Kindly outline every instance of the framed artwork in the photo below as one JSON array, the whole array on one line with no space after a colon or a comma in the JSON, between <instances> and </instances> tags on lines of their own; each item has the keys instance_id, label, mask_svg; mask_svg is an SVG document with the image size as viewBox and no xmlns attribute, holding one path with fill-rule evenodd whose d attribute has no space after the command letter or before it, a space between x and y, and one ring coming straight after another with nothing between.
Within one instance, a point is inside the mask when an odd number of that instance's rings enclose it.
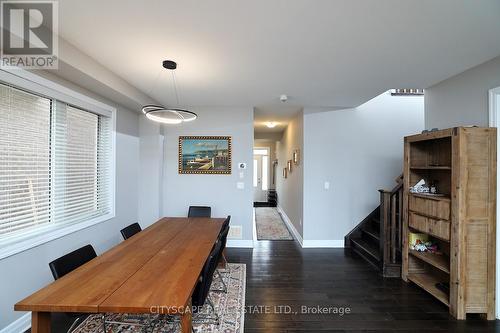
<instances>
[{"instance_id":1,"label":"framed artwork","mask_svg":"<svg viewBox=\"0 0 500 333\"><path fill-rule=\"evenodd\" d=\"M231 136L179 136L179 149L178 164L179 174L231 174L231 167L232 163L231 154Z\"/></svg>"},{"instance_id":2,"label":"framed artwork","mask_svg":"<svg viewBox=\"0 0 500 333\"><path fill-rule=\"evenodd\" d=\"M293 151L293 155L292 159L294 164L297 165L299 164L299 150L297 149Z\"/></svg>"},{"instance_id":3,"label":"framed artwork","mask_svg":"<svg viewBox=\"0 0 500 333\"><path fill-rule=\"evenodd\" d=\"M292 171L292 160L288 160L287 163L287 168L289 173L293 172Z\"/></svg>"},{"instance_id":4,"label":"framed artwork","mask_svg":"<svg viewBox=\"0 0 500 333\"><path fill-rule=\"evenodd\" d=\"M285 178L286 179L288 175L288 169L287 168L283 168L283 178Z\"/></svg>"}]
</instances>

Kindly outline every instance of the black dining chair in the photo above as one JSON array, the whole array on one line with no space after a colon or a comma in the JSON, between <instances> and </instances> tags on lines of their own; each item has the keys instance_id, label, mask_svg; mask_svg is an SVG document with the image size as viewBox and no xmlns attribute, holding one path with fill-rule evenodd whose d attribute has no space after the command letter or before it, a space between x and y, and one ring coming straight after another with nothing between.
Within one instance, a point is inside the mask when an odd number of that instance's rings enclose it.
<instances>
[{"instance_id":1,"label":"black dining chair","mask_svg":"<svg viewBox=\"0 0 500 333\"><path fill-rule=\"evenodd\" d=\"M196 323L206 322L206 321L215 323L215 325L219 325L219 316L210 298L209 292L213 279L214 273L217 267L221 243L217 242L212 249L208 258L205 263L198 281L192 295L192 299L193 313L198 314L193 317L193 321ZM202 316L199 312L206 302L214 314L215 318Z\"/></svg>"},{"instance_id":2,"label":"black dining chair","mask_svg":"<svg viewBox=\"0 0 500 333\"><path fill-rule=\"evenodd\" d=\"M55 280L60 278L79 267L93 259L97 257L97 255L92 245L88 244L88 245L82 247L63 256L56 259L49 263L50 269Z\"/></svg>"},{"instance_id":3,"label":"black dining chair","mask_svg":"<svg viewBox=\"0 0 500 333\"><path fill-rule=\"evenodd\" d=\"M203 217L210 218L211 216L211 207L207 206L190 206L188 212L188 217Z\"/></svg>"},{"instance_id":4,"label":"black dining chair","mask_svg":"<svg viewBox=\"0 0 500 333\"><path fill-rule=\"evenodd\" d=\"M78 249L56 259L49 263L50 269L55 280L57 280L74 270L88 262L97 257L97 255L92 245L89 244ZM75 327L79 321L83 318L88 316L88 314L82 313L66 313L66 315L74 320L67 332L71 332Z\"/></svg>"},{"instance_id":5,"label":"black dining chair","mask_svg":"<svg viewBox=\"0 0 500 333\"><path fill-rule=\"evenodd\" d=\"M143 230L142 229L138 223L134 223L120 230L120 232L124 240L126 240L136 234Z\"/></svg>"},{"instance_id":6,"label":"black dining chair","mask_svg":"<svg viewBox=\"0 0 500 333\"><path fill-rule=\"evenodd\" d=\"M217 264L225 257L223 252L226 246L228 233L229 233L229 225L226 226L226 227L222 229L220 233L216 242L216 245L218 245L217 260ZM228 290L227 285L221 272L216 268L214 274L216 274L218 278L222 285L222 289L212 289L213 291L218 292L222 292L227 293ZM228 269L227 264L226 262L226 268L224 269L228 270L229 275L231 273Z\"/></svg>"}]
</instances>

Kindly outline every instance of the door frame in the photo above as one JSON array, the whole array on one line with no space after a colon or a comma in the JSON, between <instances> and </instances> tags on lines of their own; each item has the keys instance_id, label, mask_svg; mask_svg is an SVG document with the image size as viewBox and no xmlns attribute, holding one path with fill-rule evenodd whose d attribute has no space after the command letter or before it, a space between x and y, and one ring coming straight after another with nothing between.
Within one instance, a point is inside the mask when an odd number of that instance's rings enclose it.
<instances>
[{"instance_id":1,"label":"door frame","mask_svg":"<svg viewBox=\"0 0 500 333\"><path fill-rule=\"evenodd\" d=\"M497 194L497 206L496 219L497 223L496 232L496 318L500 320L500 251L500 229L498 226L498 221L500 221L499 206L500 208L500 196ZM500 131L500 87L489 89L489 127L497 127ZM500 155L497 151L497 192L500 188L500 177L498 165ZM497 148L500 147L500 136L497 132Z\"/></svg>"},{"instance_id":2,"label":"door frame","mask_svg":"<svg viewBox=\"0 0 500 333\"><path fill-rule=\"evenodd\" d=\"M271 166L271 149L270 147L262 146L254 146L252 152L253 154L255 151L256 150L266 150L267 152L268 162L266 168L267 166L267 185L268 191L267 189L268 192L271 187L271 171L272 173ZM261 191L262 189L262 181L261 183ZM256 154L251 155L254 157L255 155ZM265 155L261 155L259 156L263 156ZM252 178L252 182L253 184L253 180ZM263 172L262 169L261 172ZM262 163L262 158L261 161Z\"/></svg>"}]
</instances>

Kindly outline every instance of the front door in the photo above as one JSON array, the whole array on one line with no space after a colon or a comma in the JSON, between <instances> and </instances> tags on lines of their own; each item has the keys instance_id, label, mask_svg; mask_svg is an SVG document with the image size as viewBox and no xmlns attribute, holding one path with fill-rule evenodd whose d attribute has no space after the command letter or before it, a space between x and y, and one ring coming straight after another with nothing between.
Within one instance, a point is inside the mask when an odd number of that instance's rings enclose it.
<instances>
[{"instance_id":1,"label":"front door","mask_svg":"<svg viewBox=\"0 0 500 333\"><path fill-rule=\"evenodd\" d=\"M254 198L254 202L267 202L267 193L269 185L269 157L267 149L259 148L254 149L253 170L253 180Z\"/></svg>"}]
</instances>

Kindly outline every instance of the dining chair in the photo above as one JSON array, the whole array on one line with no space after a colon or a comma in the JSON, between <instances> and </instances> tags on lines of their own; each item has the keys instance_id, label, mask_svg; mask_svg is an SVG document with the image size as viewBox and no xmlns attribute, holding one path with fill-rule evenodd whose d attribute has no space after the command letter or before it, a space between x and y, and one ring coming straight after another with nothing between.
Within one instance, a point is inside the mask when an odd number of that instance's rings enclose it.
<instances>
[{"instance_id":1,"label":"dining chair","mask_svg":"<svg viewBox=\"0 0 500 333\"><path fill-rule=\"evenodd\" d=\"M49 267L55 280L57 280L62 277L81 266L93 259L97 257L97 255L92 245L89 244L58 258L54 260L49 263ZM67 317L74 319L74 320L67 332L72 332L72 331L81 319L88 316L88 314L82 313L66 313Z\"/></svg>"},{"instance_id":2,"label":"dining chair","mask_svg":"<svg viewBox=\"0 0 500 333\"><path fill-rule=\"evenodd\" d=\"M126 240L136 234L143 230L142 229L138 223L134 223L120 230L120 232L124 240Z\"/></svg>"},{"instance_id":3,"label":"dining chair","mask_svg":"<svg viewBox=\"0 0 500 333\"><path fill-rule=\"evenodd\" d=\"M210 218L211 216L211 207L207 206L190 206L188 212L188 217L205 217Z\"/></svg>"},{"instance_id":4,"label":"dining chair","mask_svg":"<svg viewBox=\"0 0 500 333\"><path fill-rule=\"evenodd\" d=\"M216 255L217 265L221 260L223 257L224 259L224 254L223 252L226 246L228 233L229 233L229 225L228 225L224 228L223 228L216 242L216 244L218 244L219 249ZM222 289L212 289L213 291L218 292L222 292L227 293L228 291L227 285L221 272L216 268L214 275L216 274L218 278L222 285ZM228 269L227 264L226 265L226 269ZM228 273L229 273L230 276L230 270Z\"/></svg>"},{"instance_id":5,"label":"dining chair","mask_svg":"<svg viewBox=\"0 0 500 333\"><path fill-rule=\"evenodd\" d=\"M219 326L219 316L210 298L209 293L215 271L217 267L218 261L217 261L220 250L221 243L216 243L205 263L196 286L192 295L192 301L193 311L196 315L192 318L195 323L209 322L214 323ZM199 311L200 311L206 302L208 304L215 318L201 315Z\"/></svg>"}]
</instances>

